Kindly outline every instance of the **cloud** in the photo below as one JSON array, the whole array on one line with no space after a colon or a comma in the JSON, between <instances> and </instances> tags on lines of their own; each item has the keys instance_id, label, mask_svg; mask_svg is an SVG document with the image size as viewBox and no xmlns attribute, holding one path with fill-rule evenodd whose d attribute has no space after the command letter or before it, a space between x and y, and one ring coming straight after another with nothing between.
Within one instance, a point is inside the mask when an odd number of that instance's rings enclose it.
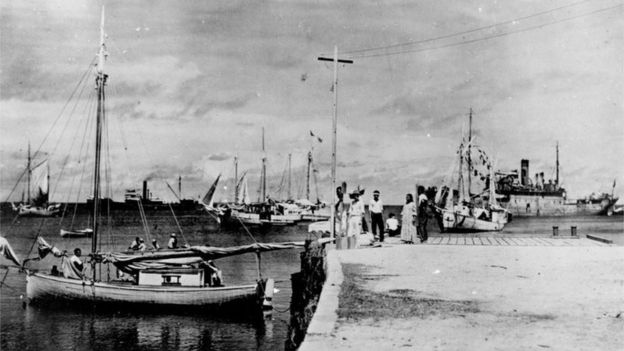
<instances>
[{"instance_id":1,"label":"cloud","mask_svg":"<svg viewBox=\"0 0 624 351\"><path fill-rule=\"evenodd\" d=\"M220 153L216 154L212 154L208 156L208 160L217 161L221 161L226 160L231 158L231 156L227 153Z\"/></svg>"}]
</instances>

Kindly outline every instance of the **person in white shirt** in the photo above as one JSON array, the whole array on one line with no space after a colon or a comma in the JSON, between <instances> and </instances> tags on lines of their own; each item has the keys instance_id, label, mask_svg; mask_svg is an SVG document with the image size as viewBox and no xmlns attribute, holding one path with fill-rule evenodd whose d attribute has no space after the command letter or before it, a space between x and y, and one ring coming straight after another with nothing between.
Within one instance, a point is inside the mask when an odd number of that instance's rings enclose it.
<instances>
[{"instance_id":1,"label":"person in white shirt","mask_svg":"<svg viewBox=\"0 0 624 351\"><path fill-rule=\"evenodd\" d=\"M361 193L359 189L357 189L349 195L352 200L348 212L348 225L347 236L359 236L362 232L362 217L365 213L363 203L358 199Z\"/></svg>"},{"instance_id":2,"label":"person in white shirt","mask_svg":"<svg viewBox=\"0 0 624 351\"><path fill-rule=\"evenodd\" d=\"M373 199L370 200L369 208L371 219L372 234L377 238L377 228L379 231L379 241L382 242L384 241L384 232L383 209L383 203L380 198L380 193L377 189L373 193Z\"/></svg>"},{"instance_id":3,"label":"person in white shirt","mask_svg":"<svg viewBox=\"0 0 624 351\"><path fill-rule=\"evenodd\" d=\"M139 243L138 250L142 252L144 252L147 248L146 243L145 245L144 239L141 238L139 241Z\"/></svg>"},{"instance_id":4,"label":"person in white shirt","mask_svg":"<svg viewBox=\"0 0 624 351\"><path fill-rule=\"evenodd\" d=\"M427 227L428 217L427 208L429 204L428 198L425 193L425 189L424 186L417 186L418 198L417 210L418 224L418 235L420 239L421 243L428 241L428 234Z\"/></svg>"},{"instance_id":5,"label":"person in white shirt","mask_svg":"<svg viewBox=\"0 0 624 351\"><path fill-rule=\"evenodd\" d=\"M398 234L399 234L399 223L397 219L395 217L394 213L389 213L389 217L386 221L386 227L389 236L394 236Z\"/></svg>"},{"instance_id":6,"label":"person in white shirt","mask_svg":"<svg viewBox=\"0 0 624 351\"><path fill-rule=\"evenodd\" d=\"M83 277L84 265L80 258L81 256L81 250L80 248L76 248L75 250L74 248L74 255L72 255L69 261L70 261L71 273L74 273L69 275L71 278L80 279Z\"/></svg>"},{"instance_id":7,"label":"person in white shirt","mask_svg":"<svg viewBox=\"0 0 624 351\"><path fill-rule=\"evenodd\" d=\"M171 237L168 243L168 249L176 249L177 247L177 240L176 235L177 234L173 233L169 236Z\"/></svg>"}]
</instances>

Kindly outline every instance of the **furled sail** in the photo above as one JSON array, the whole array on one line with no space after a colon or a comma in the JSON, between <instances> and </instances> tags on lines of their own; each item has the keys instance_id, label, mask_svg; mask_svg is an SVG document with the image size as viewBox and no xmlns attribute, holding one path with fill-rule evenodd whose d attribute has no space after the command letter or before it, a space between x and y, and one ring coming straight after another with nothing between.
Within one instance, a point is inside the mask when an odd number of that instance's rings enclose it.
<instances>
[{"instance_id":1,"label":"furled sail","mask_svg":"<svg viewBox=\"0 0 624 351\"><path fill-rule=\"evenodd\" d=\"M203 261L248 253L298 248L303 246L304 242L284 242L280 243L256 243L242 246L226 247L196 246L182 249L162 251L146 252L139 254L113 253L102 254L103 262L111 262L119 269L127 273L134 274L141 270L150 269L158 269L185 266L198 263Z\"/></svg>"}]
</instances>

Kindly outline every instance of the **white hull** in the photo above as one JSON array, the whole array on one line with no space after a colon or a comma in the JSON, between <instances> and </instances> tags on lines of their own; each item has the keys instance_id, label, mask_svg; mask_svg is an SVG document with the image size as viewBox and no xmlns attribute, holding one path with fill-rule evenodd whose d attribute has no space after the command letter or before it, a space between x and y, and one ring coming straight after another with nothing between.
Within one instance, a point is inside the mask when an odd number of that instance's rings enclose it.
<instances>
[{"instance_id":1,"label":"white hull","mask_svg":"<svg viewBox=\"0 0 624 351\"><path fill-rule=\"evenodd\" d=\"M46 208L40 207L32 207L18 207L18 216L27 217L31 216L32 217L50 217L57 216L60 212L60 206L50 206Z\"/></svg>"},{"instance_id":2,"label":"white hull","mask_svg":"<svg viewBox=\"0 0 624 351\"><path fill-rule=\"evenodd\" d=\"M491 221L479 219L473 216L461 213L460 211L454 211L443 209L442 213L444 230L449 231L466 231L470 232L487 231L499 231L503 229L506 221L499 217L498 221Z\"/></svg>"},{"instance_id":3,"label":"white hull","mask_svg":"<svg viewBox=\"0 0 624 351\"><path fill-rule=\"evenodd\" d=\"M301 215L271 215L270 220L266 219L260 219L260 214L242 212L236 211L232 211L231 217L233 222L241 222L247 225L290 225L294 224L301 219Z\"/></svg>"},{"instance_id":4,"label":"white hull","mask_svg":"<svg viewBox=\"0 0 624 351\"><path fill-rule=\"evenodd\" d=\"M163 305L185 307L218 307L225 304L249 301L254 301L259 296L257 284L243 285L227 287L196 287L148 286L116 284L86 281L71 279L39 273L30 273L27 277L27 298L31 301L45 300L49 299L98 304L102 303Z\"/></svg>"},{"instance_id":5,"label":"white hull","mask_svg":"<svg viewBox=\"0 0 624 351\"><path fill-rule=\"evenodd\" d=\"M72 238L79 237L90 237L94 234L92 229L74 230L68 230L60 229L60 236L64 238L69 237L74 237Z\"/></svg>"}]
</instances>

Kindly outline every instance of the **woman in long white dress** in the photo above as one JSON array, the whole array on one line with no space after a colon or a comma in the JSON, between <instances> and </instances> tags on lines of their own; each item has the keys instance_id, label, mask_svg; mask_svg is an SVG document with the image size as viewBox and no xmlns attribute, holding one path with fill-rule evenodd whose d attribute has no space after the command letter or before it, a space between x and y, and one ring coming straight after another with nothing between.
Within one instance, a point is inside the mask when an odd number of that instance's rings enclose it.
<instances>
[{"instance_id":1,"label":"woman in long white dress","mask_svg":"<svg viewBox=\"0 0 624 351\"><path fill-rule=\"evenodd\" d=\"M406 243L413 243L416 241L417 237L416 220L417 222L417 208L413 198L412 194L408 193L406 196L406 203L403 207L401 214L402 218L401 236L401 240Z\"/></svg>"}]
</instances>

